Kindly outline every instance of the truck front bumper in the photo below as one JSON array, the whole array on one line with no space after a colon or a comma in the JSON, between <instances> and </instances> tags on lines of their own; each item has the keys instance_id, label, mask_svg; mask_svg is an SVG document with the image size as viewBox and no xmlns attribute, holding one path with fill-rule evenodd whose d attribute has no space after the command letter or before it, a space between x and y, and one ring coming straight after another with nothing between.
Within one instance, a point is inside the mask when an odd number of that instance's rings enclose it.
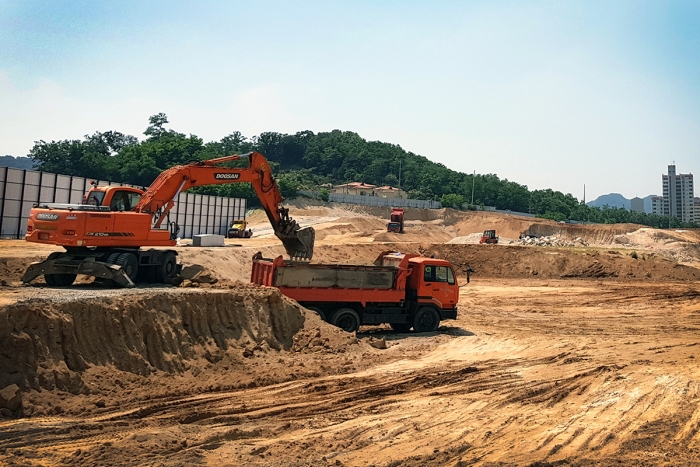
<instances>
[{"instance_id":1,"label":"truck front bumper","mask_svg":"<svg viewBox=\"0 0 700 467\"><path fill-rule=\"evenodd\" d=\"M453 308L455 309L444 309L440 310L441 318L441 320L448 319L456 319L458 311L457 307Z\"/></svg>"}]
</instances>

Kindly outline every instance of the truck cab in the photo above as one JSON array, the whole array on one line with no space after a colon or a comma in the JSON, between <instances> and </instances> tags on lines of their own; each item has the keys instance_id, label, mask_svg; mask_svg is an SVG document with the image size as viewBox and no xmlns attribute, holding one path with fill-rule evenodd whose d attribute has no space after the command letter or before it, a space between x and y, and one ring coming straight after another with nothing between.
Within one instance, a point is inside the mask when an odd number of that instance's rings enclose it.
<instances>
[{"instance_id":1,"label":"truck cab","mask_svg":"<svg viewBox=\"0 0 700 467\"><path fill-rule=\"evenodd\" d=\"M440 312L442 319L455 319L457 312L456 306L459 299L459 289L454 272L451 265L448 261L432 258L417 257L409 259L409 268L413 270L409 278L408 289L415 294L415 299L418 305L434 305Z\"/></svg>"},{"instance_id":2,"label":"truck cab","mask_svg":"<svg viewBox=\"0 0 700 467\"><path fill-rule=\"evenodd\" d=\"M387 225L387 231L397 233L404 233L404 210L399 208L393 208L390 217L390 221Z\"/></svg>"}]
</instances>

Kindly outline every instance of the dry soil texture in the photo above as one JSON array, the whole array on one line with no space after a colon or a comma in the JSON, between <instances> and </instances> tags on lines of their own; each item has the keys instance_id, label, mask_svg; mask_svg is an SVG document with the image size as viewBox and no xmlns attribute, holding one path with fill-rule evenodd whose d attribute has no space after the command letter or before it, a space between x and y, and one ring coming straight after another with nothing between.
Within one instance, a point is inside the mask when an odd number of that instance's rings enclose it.
<instances>
[{"instance_id":1,"label":"dry soil texture","mask_svg":"<svg viewBox=\"0 0 700 467\"><path fill-rule=\"evenodd\" d=\"M315 261L370 263L383 249L416 252L450 259L460 272L460 315L456 321L445 321L435 334L396 333L385 327L364 328L355 336L334 328L274 290L245 285L253 252L275 257L283 251L259 214L252 216L256 236L219 249L177 248L189 274L185 286L111 290L84 282L70 289L18 286L24 267L55 249L10 240L0 244L0 389L16 383L22 392L22 409L0 412L0 465L309 466L487 466L700 465L700 278L697 231L661 231L633 226L571 226L512 216L448 211L408 211L408 234L397 235L384 232L386 213L379 209L306 206L293 210L292 215L316 226L319 238ZM525 233L584 239L589 248L555 248L446 243L494 227L504 239ZM467 264L476 270L469 285L463 277Z\"/></svg>"}]
</instances>

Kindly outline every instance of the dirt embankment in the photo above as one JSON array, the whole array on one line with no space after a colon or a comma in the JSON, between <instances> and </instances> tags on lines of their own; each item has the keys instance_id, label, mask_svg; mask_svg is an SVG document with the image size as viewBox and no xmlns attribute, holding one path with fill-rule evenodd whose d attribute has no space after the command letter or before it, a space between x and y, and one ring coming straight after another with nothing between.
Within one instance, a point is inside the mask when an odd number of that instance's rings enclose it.
<instances>
[{"instance_id":1,"label":"dirt embankment","mask_svg":"<svg viewBox=\"0 0 700 467\"><path fill-rule=\"evenodd\" d=\"M149 293L118 298L92 298L81 302L37 300L16 303L0 309L0 388L15 383L23 389L58 389L76 394L87 390L79 375L93 365L109 366L118 370L145 376L157 371L169 373L182 373L207 360L223 358L226 352L243 348L250 344L263 344L275 350L292 348L294 335L304 326L305 316L302 308L275 290L243 287L237 290L202 293Z\"/></svg>"},{"instance_id":2,"label":"dirt embankment","mask_svg":"<svg viewBox=\"0 0 700 467\"><path fill-rule=\"evenodd\" d=\"M623 250L524 247L520 246L435 244L428 247L418 248L422 254L449 260L457 269L460 275L465 275L467 264L476 270L474 278L537 278L544 279L567 278L602 278L620 280L677 281L700 281L700 269L679 264L655 253L640 253ZM637 256L635 260L633 253Z\"/></svg>"}]
</instances>

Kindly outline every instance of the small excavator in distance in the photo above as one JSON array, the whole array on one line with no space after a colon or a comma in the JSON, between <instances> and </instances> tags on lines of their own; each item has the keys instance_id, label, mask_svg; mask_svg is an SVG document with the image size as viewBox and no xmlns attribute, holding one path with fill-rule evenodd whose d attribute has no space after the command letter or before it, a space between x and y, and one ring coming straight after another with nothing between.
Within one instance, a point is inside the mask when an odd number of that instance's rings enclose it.
<instances>
[{"instance_id":1,"label":"small excavator in distance","mask_svg":"<svg viewBox=\"0 0 700 467\"><path fill-rule=\"evenodd\" d=\"M301 228L281 204L283 200L268 163L264 156L256 151L246 154L229 156L173 167L162 172L146 190L122 186L93 186L83 198L83 204L45 204L34 207L30 211L25 239L31 242L63 246L66 251L52 253L46 260L31 264L21 280L26 283L43 274L47 284L51 286L70 286L79 274L93 276L98 281L128 287L137 282L163 283L179 274L182 265L177 264L175 249L141 249L147 246L165 247L175 246L180 228L175 222L163 224L179 193L191 188L200 186L244 182L251 183L266 213L276 235L282 242L288 255L294 260L309 261L313 255L315 232L312 227ZM248 158L248 167L227 167L220 164Z\"/></svg>"},{"instance_id":2,"label":"small excavator in distance","mask_svg":"<svg viewBox=\"0 0 700 467\"><path fill-rule=\"evenodd\" d=\"M496 234L496 230L485 230L480 240L481 245L482 244L497 244L499 240L499 238Z\"/></svg>"}]
</instances>

